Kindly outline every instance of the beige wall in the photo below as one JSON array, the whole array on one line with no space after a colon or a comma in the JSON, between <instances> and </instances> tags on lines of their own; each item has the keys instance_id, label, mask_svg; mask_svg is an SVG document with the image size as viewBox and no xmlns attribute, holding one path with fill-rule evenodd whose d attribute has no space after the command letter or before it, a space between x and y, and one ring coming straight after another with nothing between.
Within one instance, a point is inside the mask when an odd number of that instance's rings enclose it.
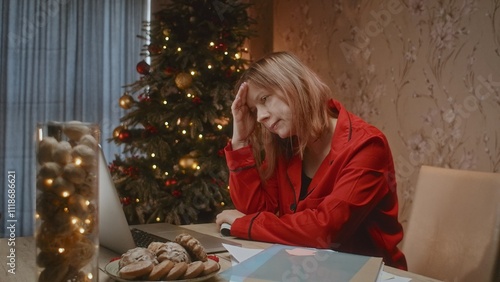
<instances>
[{"instance_id":1,"label":"beige wall","mask_svg":"<svg viewBox=\"0 0 500 282\"><path fill-rule=\"evenodd\" d=\"M352 111L378 127L386 134L392 147L397 167L400 199L400 211L403 222L406 220L411 203L415 179L421 164L472 170L500 172L500 36L500 2L496 0L440 0L436 1L416 0L322 0L312 1L290 0L273 0L273 51L287 50L293 52L310 65L335 91L338 98ZM269 31L261 27L260 32L269 35Z\"/></svg>"}]
</instances>

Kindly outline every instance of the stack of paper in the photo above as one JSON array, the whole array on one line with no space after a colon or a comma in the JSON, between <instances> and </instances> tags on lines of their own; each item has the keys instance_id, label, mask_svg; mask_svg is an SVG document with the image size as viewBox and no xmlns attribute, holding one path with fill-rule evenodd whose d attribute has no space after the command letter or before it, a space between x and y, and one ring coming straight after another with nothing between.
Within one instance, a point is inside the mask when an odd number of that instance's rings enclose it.
<instances>
[{"instance_id":1,"label":"stack of paper","mask_svg":"<svg viewBox=\"0 0 500 282\"><path fill-rule=\"evenodd\" d=\"M381 258L370 257L336 252L335 251L310 248L304 248L281 245L274 245L266 250L244 248L231 245L223 245L231 255L233 267L219 274L224 278L230 281L338 281L362 281L407 282L411 279L394 275L383 271L382 269L383 263Z\"/></svg>"}]
</instances>

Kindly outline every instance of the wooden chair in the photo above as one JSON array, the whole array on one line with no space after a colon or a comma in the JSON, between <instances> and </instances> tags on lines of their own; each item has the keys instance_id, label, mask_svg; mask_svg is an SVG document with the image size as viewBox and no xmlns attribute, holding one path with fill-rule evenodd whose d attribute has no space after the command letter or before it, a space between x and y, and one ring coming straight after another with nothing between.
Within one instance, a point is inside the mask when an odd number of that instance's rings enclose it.
<instances>
[{"instance_id":1,"label":"wooden chair","mask_svg":"<svg viewBox=\"0 0 500 282\"><path fill-rule=\"evenodd\" d=\"M413 203L402 247L408 262L409 271L444 281L500 281L498 266L500 247L500 174L422 166L418 176Z\"/></svg>"}]
</instances>

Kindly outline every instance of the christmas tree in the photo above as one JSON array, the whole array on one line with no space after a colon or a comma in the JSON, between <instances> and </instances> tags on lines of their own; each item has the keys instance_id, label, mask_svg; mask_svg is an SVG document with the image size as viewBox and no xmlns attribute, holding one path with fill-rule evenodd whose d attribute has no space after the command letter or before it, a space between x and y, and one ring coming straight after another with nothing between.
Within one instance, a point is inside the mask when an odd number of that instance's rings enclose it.
<instances>
[{"instance_id":1,"label":"christmas tree","mask_svg":"<svg viewBox=\"0 0 500 282\"><path fill-rule=\"evenodd\" d=\"M223 150L229 139L232 131L231 116L232 91L235 83L247 65L245 42L252 34L250 27L253 21L247 14L248 4L237 1L185 0L174 0L154 14L153 20L144 24L144 35L139 36L146 41L143 54L145 58L137 64L137 71L142 77L127 87L118 104L127 111L121 119L121 125L115 129L110 140L118 145L123 145L123 155L117 156L110 165L110 170L122 202L129 224L164 222L183 224L213 221L215 215L223 209L232 206L228 189L228 171Z\"/></svg>"}]
</instances>

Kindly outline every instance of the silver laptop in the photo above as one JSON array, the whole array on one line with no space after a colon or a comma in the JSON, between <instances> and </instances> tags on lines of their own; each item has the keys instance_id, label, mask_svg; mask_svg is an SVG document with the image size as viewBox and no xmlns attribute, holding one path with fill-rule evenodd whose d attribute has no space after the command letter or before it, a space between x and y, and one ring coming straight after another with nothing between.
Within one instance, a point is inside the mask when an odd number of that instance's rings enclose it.
<instances>
[{"instance_id":1,"label":"silver laptop","mask_svg":"<svg viewBox=\"0 0 500 282\"><path fill-rule=\"evenodd\" d=\"M207 253L215 253L228 251L223 247L222 243L231 245L242 246L240 244L221 238L197 232L175 225L167 223L161 223L137 225L129 226L122 208L119 197L113 182L102 150L100 148L99 159L99 236L100 245L109 249L119 254L123 254L128 250L139 246L134 240L133 232L147 233L155 237L155 241L175 241L175 237L179 234L184 233L190 234L199 241L204 247Z\"/></svg>"}]
</instances>

